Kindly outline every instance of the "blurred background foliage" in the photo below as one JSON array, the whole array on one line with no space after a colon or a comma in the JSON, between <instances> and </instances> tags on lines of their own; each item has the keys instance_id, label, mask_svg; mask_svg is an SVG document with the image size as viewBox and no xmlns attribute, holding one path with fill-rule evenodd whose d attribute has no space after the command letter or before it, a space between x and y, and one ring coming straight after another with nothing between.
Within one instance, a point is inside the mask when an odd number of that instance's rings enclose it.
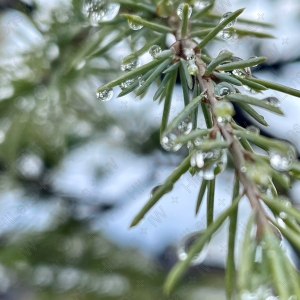
<instances>
[{"instance_id":1,"label":"blurred background foliage","mask_svg":"<svg viewBox=\"0 0 300 300\"><path fill-rule=\"evenodd\" d=\"M94 48L103 50L111 36L108 29L90 26L82 13L82 0L48 2L44 1L26 2L5 0L0 2L0 58L0 166L1 174L0 299L144 299L225 299L223 288L223 270L217 266L199 266L191 269L182 285L168 298L162 295L161 287L167 272L177 259L173 247L166 244L150 255L148 250L141 252L140 240L129 237L126 243L111 239L109 230L103 233L98 221L107 223L107 213L129 202L126 186L133 186L137 181L124 181L124 188L117 192L119 181L115 179L115 187L106 181L106 173L110 174L109 149L127 153L129 164L135 163L135 157L148 158L149 171L154 173L157 166L164 165L172 169L184 154L180 152L167 158L159 146L158 125L143 114L156 115L149 111L151 100L141 108L139 103L127 113L125 103L123 108L103 105L95 98L95 90L103 83L115 78L120 71L120 64L123 58L130 53L130 49L113 47L94 57L74 61L75 54L89 52ZM282 56L278 53L268 51L273 57L260 71L278 70L299 61L299 57L292 51ZM92 146L93 152L106 155L99 166L92 161L83 169L75 163L73 168L69 166L92 153L84 147ZM245 48L256 55L265 55L266 46L259 41L249 41L239 51ZM243 1L223 2L221 4L230 11L243 5ZM89 182L90 189L82 188L81 177L72 176L74 172L82 172ZM251 5L255 12L263 13L272 1L267 1L262 7ZM93 187L103 188L98 182L103 182L112 194L103 194ZM119 40L126 39L129 32L127 23L118 26L125 31ZM298 19L300 8L296 5L294 18ZM93 173L91 177L86 176L86 169ZM137 39L146 32L134 34ZM275 14L281 10L278 3L278 10L274 9ZM286 7L296 2L289 1ZM105 145L112 147L106 150ZM72 182L69 188L67 181ZM155 238L150 242L155 244Z\"/></svg>"}]
</instances>

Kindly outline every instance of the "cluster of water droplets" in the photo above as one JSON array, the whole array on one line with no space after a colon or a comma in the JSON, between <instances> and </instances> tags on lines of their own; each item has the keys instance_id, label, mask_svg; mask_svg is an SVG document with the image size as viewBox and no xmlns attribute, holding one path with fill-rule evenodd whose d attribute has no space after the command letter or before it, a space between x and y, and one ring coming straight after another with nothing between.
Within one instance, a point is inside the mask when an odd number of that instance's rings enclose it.
<instances>
[{"instance_id":1,"label":"cluster of water droplets","mask_svg":"<svg viewBox=\"0 0 300 300\"><path fill-rule=\"evenodd\" d=\"M209 151L205 152L201 150L198 150L191 156L190 163L192 167L195 167L200 177L202 177L207 180L213 180L216 176L217 175L221 173L225 170L227 163L227 153L225 149L214 149Z\"/></svg>"},{"instance_id":2,"label":"cluster of water droplets","mask_svg":"<svg viewBox=\"0 0 300 300\"><path fill-rule=\"evenodd\" d=\"M185 3L181 3L178 7L177 10L177 14L180 19L184 18L183 17L183 11L185 4L189 5L188 10L188 18L190 18L192 13L192 8L189 4Z\"/></svg>"},{"instance_id":3,"label":"cluster of water droplets","mask_svg":"<svg viewBox=\"0 0 300 300\"><path fill-rule=\"evenodd\" d=\"M161 145L165 150L170 151L176 152L177 151L182 147L182 143L175 143L175 140L181 135L186 135L190 133L192 129L192 122L191 117L187 117L186 119L182 121L179 125L170 132L165 133L162 137L161 141Z\"/></svg>"},{"instance_id":4,"label":"cluster of water droplets","mask_svg":"<svg viewBox=\"0 0 300 300\"><path fill-rule=\"evenodd\" d=\"M118 13L120 8L120 4L118 3L111 3L110 1L106 0L84 0L82 10L84 16L88 18L92 26L98 26L99 22L102 21L110 21L116 17Z\"/></svg>"},{"instance_id":5,"label":"cluster of water droplets","mask_svg":"<svg viewBox=\"0 0 300 300\"><path fill-rule=\"evenodd\" d=\"M188 255L188 253L192 245L201 237L203 233L202 231L198 231L187 235L181 240L179 244L177 249L177 253L179 260L183 261L187 259ZM204 261L207 255L208 249L208 244L206 244L202 249L191 261L190 265L194 266L199 264Z\"/></svg>"},{"instance_id":6,"label":"cluster of water droplets","mask_svg":"<svg viewBox=\"0 0 300 300\"><path fill-rule=\"evenodd\" d=\"M237 35L235 30L230 30L230 28L234 26L236 22L236 18L229 23L226 25L225 25L224 29L219 32L217 36L218 37L222 39L227 41L228 40L234 40L238 39L238 35ZM227 12L221 17L220 22L220 23L229 17L232 13L233 12Z\"/></svg>"},{"instance_id":7,"label":"cluster of water droplets","mask_svg":"<svg viewBox=\"0 0 300 300\"><path fill-rule=\"evenodd\" d=\"M269 151L270 161L270 165L275 169L279 171L289 171L296 159L296 151L293 145L286 143L286 148L285 150L281 150L277 148L271 148Z\"/></svg>"}]
</instances>

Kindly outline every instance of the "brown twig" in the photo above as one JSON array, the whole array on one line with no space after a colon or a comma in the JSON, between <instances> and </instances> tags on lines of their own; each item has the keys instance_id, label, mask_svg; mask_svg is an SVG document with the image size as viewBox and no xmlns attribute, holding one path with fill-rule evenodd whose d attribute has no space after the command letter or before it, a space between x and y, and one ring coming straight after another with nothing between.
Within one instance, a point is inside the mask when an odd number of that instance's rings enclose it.
<instances>
[{"instance_id":1,"label":"brown twig","mask_svg":"<svg viewBox=\"0 0 300 300\"><path fill-rule=\"evenodd\" d=\"M257 232L258 238L262 235L262 231L269 225L268 221L267 216L259 200L259 192L257 187L253 181L243 172L243 168L245 165L245 151L242 147L238 140L233 136L233 130L229 122L224 126L218 125L220 131L225 141L227 141L230 145L229 150L233 158L235 169L239 179L242 184L244 188L245 194L248 198L252 208L256 212L258 228ZM214 94L214 86L211 78L203 76L205 72L206 66L199 56L196 56L196 60L195 62L199 69L199 73L197 77L202 89L207 91L206 93L213 119L215 120L216 118L213 113L215 107L218 102Z\"/></svg>"}]
</instances>

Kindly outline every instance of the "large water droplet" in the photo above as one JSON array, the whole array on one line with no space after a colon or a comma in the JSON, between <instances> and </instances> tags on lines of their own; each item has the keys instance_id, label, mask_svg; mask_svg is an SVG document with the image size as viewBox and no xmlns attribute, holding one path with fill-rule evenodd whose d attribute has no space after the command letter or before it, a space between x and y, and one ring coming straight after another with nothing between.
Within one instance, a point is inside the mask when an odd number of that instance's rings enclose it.
<instances>
[{"instance_id":1,"label":"large water droplet","mask_svg":"<svg viewBox=\"0 0 300 300\"><path fill-rule=\"evenodd\" d=\"M152 45L149 50L149 54L153 57L157 54L161 53L162 51L161 47L157 45Z\"/></svg>"},{"instance_id":2,"label":"large water droplet","mask_svg":"<svg viewBox=\"0 0 300 300\"><path fill-rule=\"evenodd\" d=\"M196 240L200 238L203 233L201 232L194 232L184 237L179 244L177 251L178 258L183 261L187 259L189 250ZM193 265L197 265L204 261L206 257L208 250L208 246L207 244L202 248L201 252L194 257L190 264Z\"/></svg>"},{"instance_id":3,"label":"large water droplet","mask_svg":"<svg viewBox=\"0 0 300 300\"><path fill-rule=\"evenodd\" d=\"M179 150L182 146L182 144L175 144L175 142L174 142L177 138L177 134L176 134L172 132L164 135L163 136L160 142L161 142L161 146L167 151L171 151L175 152Z\"/></svg>"},{"instance_id":4,"label":"large water droplet","mask_svg":"<svg viewBox=\"0 0 300 300\"><path fill-rule=\"evenodd\" d=\"M138 24L133 22L129 20L128 19L128 24L131 29L134 30L139 30L143 28L143 25Z\"/></svg>"},{"instance_id":5,"label":"large water droplet","mask_svg":"<svg viewBox=\"0 0 300 300\"><path fill-rule=\"evenodd\" d=\"M236 21L236 19L233 20L224 27L225 29L228 28L233 27L235 25ZM232 12L228 12L224 14L220 20L220 23L232 14Z\"/></svg>"},{"instance_id":6,"label":"large water droplet","mask_svg":"<svg viewBox=\"0 0 300 300\"><path fill-rule=\"evenodd\" d=\"M110 21L116 17L118 13L120 8L120 4L118 3L111 3L107 0L84 0L82 12L90 21L91 26L98 26L99 21Z\"/></svg>"},{"instance_id":7,"label":"large water droplet","mask_svg":"<svg viewBox=\"0 0 300 300\"><path fill-rule=\"evenodd\" d=\"M281 103L279 99L275 97L269 97L265 98L262 100L268 103L273 106L278 107L280 107Z\"/></svg>"},{"instance_id":8,"label":"large water droplet","mask_svg":"<svg viewBox=\"0 0 300 300\"><path fill-rule=\"evenodd\" d=\"M270 165L275 169L279 171L287 171L289 170L296 159L296 153L295 148L291 145L287 144L287 150L285 151L281 151L278 149L274 148L270 149L269 153L270 157Z\"/></svg>"},{"instance_id":9,"label":"large water droplet","mask_svg":"<svg viewBox=\"0 0 300 300\"><path fill-rule=\"evenodd\" d=\"M134 59L127 63L123 63L123 61L121 65L121 70L124 71L130 71L140 66L141 64L141 62L139 58L135 58L137 59Z\"/></svg>"},{"instance_id":10,"label":"large water droplet","mask_svg":"<svg viewBox=\"0 0 300 300\"><path fill-rule=\"evenodd\" d=\"M113 95L113 90L111 89L107 89L101 92L97 93L97 98L101 100L102 101L108 101L112 99Z\"/></svg>"},{"instance_id":11,"label":"large water droplet","mask_svg":"<svg viewBox=\"0 0 300 300\"><path fill-rule=\"evenodd\" d=\"M186 3L182 3L178 6L177 11L177 15L178 15L181 20L183 16L183 9L185 4L188 4ZM189 19L192 13L192 8L193 7L189 6L188 11L188 17Z\"/></svg>"}]
</instances>

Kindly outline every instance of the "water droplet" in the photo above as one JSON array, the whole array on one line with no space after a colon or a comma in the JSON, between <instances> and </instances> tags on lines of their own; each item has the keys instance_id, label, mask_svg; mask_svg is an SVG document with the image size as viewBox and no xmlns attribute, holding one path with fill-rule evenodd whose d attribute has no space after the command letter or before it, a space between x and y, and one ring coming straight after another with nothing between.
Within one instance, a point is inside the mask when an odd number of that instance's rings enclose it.
<instances>
[{"instance_id":1,"label":"water droplet","mask_svg":"<svg viewBox=\"0 0 300 300\"><path fill-rule=\"evenodd\" d=\"M211 2L213 1L207 1L199 0L201 1L196 1L194 4L194 6L195 10L199 11L203 9L213 3Z\"/></svg>"},{"instance_id":2,"label":"water droplet","mask_svg":"<svg viewBox=\"0 0 300 300\"><path fill-rule=\"evenodd\" d=\"M234 37L235 31L229 30L225 30L227 29L220 31L217 35L217 37L227 41L227 40L231 40Z\"/></svg>"},{"instance_id":3,"label":"water droplet","mask_svg":"<svg viewBox=\"0 0 300 300\"><path fill-rule=\"evenodd\" d=\"M160 185L158 185L153 188L150 193L150 198L153 197L153 196L158 189L162 186L163 186L162 184ZM173 187L171 186L165 186L165 192L167 192L167 193L172 191Z\"/></svg>"},{"instance_id":4,"label":"water droplet","mask_svg":"<svg viewBox=\"0 0 300 300\"><path fill-rule=\"evenodd\" d=\"M25 177L30 179L34 179L38 178L41 174L43 170L44 166L43 162L41 158L35 154L31 153L28 153L21 155L17 162L17 167L21 175Z\"/></svg>"},{"instance_id":5,"label":"water droplet","mask_svg":"<svg viewBox=\"0 0 300 300\"><path fill-rule=\"evenodd\" d=\"M157 45L152 45L149 50L149 54L153 57L157 54L161 53L162 51L161 47Z\"/></svg>"},{"instance_id":6,"label":"water droplet","mask_svg":"<svg viewBox=\"0 0 300 300\"><path fill-rule=\"evenodd\" d=\"M248 58L250 59L257 58L257 56L252 56L250 57ZM259 65L254 65L253 68L258 66Z\"/></svg>"},{"instance_id":7,"label":"water droplet","mask_svg":"<svg viewBox=\"0 0 300 300\"><path fill-rule=\"evenodd\" d=\"M189 250L196 240L201 237L202 233L203 232L194 232L184 237L180 242L177 251L177 253L179 260L183 261L187 259ZM202 248L201 252L194 257L190 264L193 265L197 265L204 261L206 257L208 250L208 244L207 244Z\"/></svg>"},{"instance_id":8,"label":"water droplet","mask_svg":"<svg viewBox=\"0 0 300 300\"><path fill-rule=\"evenodd\" d=\"M220 20L220 23L232 14L232 12L228 12L224 14ZM233 20L224 27L226 29L234 26L236 22L236 19Z\"/></svg>"},{"instance_id":9,"label":"water droplet","mask_svg":"<svg viewBox=\"0 0 300 300\"><path fill-rule=\"evenodd\" d=\"M192 167L197 167L199 172L200 176L204 176L202 177L207 180L211 180L215 178L216 175L222 173L224 170L227 164L227 155L226 150L222 149L215 149L213 150L208 152L204 152L200 150L197 151L191 156L190 163Z\"/></svg>"},{"instance_id":10,"label":"water droplet","mask_svg":"<svg viewBox=\"0 0 300 300\"><path fill-rule=\"evenodd\" d=\"M232 70L232 74L233 74L237 76L243 76L244 75L242 71L239 69L234 69L236 70ZM247 86L244 86L245 89L247 89Z\"/></svg>"},{"instance_id":11,"label":"water droplet","mask_svg":"<svg viewBox=\"0 0 300 300\"><path fill-rule=\"evenodd\" d=\"M207 180L211 180L215 178L215 176L222 173L225 169L227 165L227 154L225 149L219 150L221 149L214 149L213 152L213 156L211 160L206 167L206 164L203 169L203 178Z\"/></svg>"},{"instance_id":12,"label":"water droplet","mask_svg":"<svg viewBox=\"0 0 300 300\"><path fill-rule=\"evenodd\" d=\"M249 126L248 127L247 125L246 130L254 134L258 135L260 133L260 129L255 126L251 125Z\"/></svg>"},{"instance_id":13,"label":"water droplet","mask_svg":"<svg viewBox=\"0 0 300 300\"><path fill-rule=\"evenodd\" d=\"M186 3L182 3L178 6L177 11L177 15L178 15L181 20L183 16L183 9L185 4L188 4ZM192 13L192 8L193 7L189 6L188 11L188 17L189 19Z\"/></svg>"},{"instance_id":14,"label":"water droplet","mask_svg":"<svg viewBox=\"0 0 300 300\"><path fill-rule=\"evenodd\" d=\"M124 71L130 71L140 66L141 64L141 62L139 58L135 58L137 59L134 59L127 63L123 63L123 61L121 65L121 70Z\"/></svg>"},{"instance_id":15,"label":"water droplet","mask_svg":"<svg viewBox=\"0 0 300 300\"><path fill-rule=\"evenodd\" d=\"M287 207L291 207L292 205L291 200L288 198L284 196L282 196L278 197L278 198L282 204L286 206ZM285 212L281 212L280 211L279 216L281 219L285 219L287 218L287 214Z\"/></svg>"},{"instance_id":16,"label":"water droplet","mask_svg":"<svg viewBox=\"0 0 300 300\"><path fill-rule=\"evenodd\" d=\"M278 300L278 298L272 294L272 291L266 286L262 286L264 285L260 286L256 289L256 290L251 293L251 292L246 290L244 291L243 292L241 296L241 300L256 300L260 299L265 300Z\"/></svg>"},{"instance_id":17,"label":"water droplet","mask_svg":"<svg viewBox=\"0 0 300 300\"><path fill-rule=\"evenodd\" d=\"M5 132L1 130L0 133L0 143L1 145L4 141L6 137L6 136Z\"/></svg>"},{"instance_id":18,"label":"water droplet","mask_svg":"<svg viewBox=\"0 0 300 300\"><path fill-rule=\"evenodd\" d=\"M47 48L45 52L46 55L49 60L53 60L57 58L59 55L60 51L58 45L54 43L51 43Z\"/></svg>"},{"instance_id":19,"label":"water droplet","mask_svg":"<svg viewBox=\"0 0 300 300\"><path fill-rule=\"evenodd\" d=\"M101 92L97 93L97 98L101 100L102 101L108 101L112 99L113 95L113 90L111 89L107 89Z\"/></svg>"},{"instance_id":20,"label":"water droplet","mask_svg":"<svg viewBox=\"0 0 300 300\"><path fill-rule=\"evenodd\" d=\"M167 151L171 151L175 152L179 150L182 146L182 144L175 144L175 142L173 142L177 139L177 135L174 133L173 132L163 135L162 139L161 140L161 146Z\"/></svg>"},{"instance_id":21,"label":"water droplet","mask_svg":"<svg viewBox=\"0 0 300 300\"><path fill-rule=\"evenodd\" d=\"M194 60L188 60L188 71L190 75L197 75L199 72L199 70L197 66L196 65Z\"/></svg>"},{"instance_id":22,"label":"water droplet","mask_svg":"<svg viewBox=\"0 0 300 300\"><path fill-rule=\"evenodd\" d=\"M121 83L120 86L120 87L122 90L125 89L135 82L136 79L130 79L126 80L127 81Z\"/></svg>"},{"instance_id":23,"label":"water droplet","mask_svg":"<svg viewBox=\"0 0 300 300\"><path fill-rule=\"evenodd\" d=\"M247 163L245 167L247 168L247 176L253 180L259 187L261 190L265 192L269 186L270 184L270 182L269 169L263 166L255 164Z\"/></svg>"},{"instance_id":24,"label":"water droplet","mask_svg":"<svg viewBox=\"0 0 300 300\"><path fill-rule=\"evenodd\" d=\"M222 83L217 84L214 89L215 94L222 97L223 96L225 96L231 93L235 93L235 89L231 84L224 82L220 82Z\"/></svg>"},{"instance_id":25,"label":"water droplet","mask_svg":"<svg viewBox=\"0 0 300 300\"><path fill-rule=\"evenodd\" d=\"M275 97L269 97L265 98L262 100L268 103L273 106L278 107L280 107L281 103L279 99Z\"/></svg>"},{"instance_id":26,"label":"water droplet","mask_svg":"<svg viewBox=\"0 0 300 300\"><path fill-rule=\"evenodd\" d=\"M150 193L150 197L154 196L152 195L163 185L158 185L156 186L152 189Z\"/></svg>"},{"instance_id":27,"label":"water droplet","mask_svg":"<svg viewBox=\"0 0 300 300\"><path fill-rule=\"evenodd\" d=\"M187 144L187 148L191 150L195 149L194 148L194 144L190 141L188 141Z\"/></svg>"},{"instance_id":28,"label":"water droplet","mask_svg":"<svg viewBox=\"0 0 300 300\"><path fill-rule=\"evenodd\" d=\"M137 30L135 31L139 30L143 28L143 25L138 24L128 20L128 23L129 27L133 30Z\"/></svg>"},{"instance_id":29,"label":"water droplet","mask_svg":"<svg viewBox=\"0 0 300 300\"><path fill-rule=\"evenodd\" d=\"M230 102L223 100L222 101L218 101L214 108L214 112L217 118L217 122L222 126L231 121L231 119L234 114L234 110L233 106Z\"/></svg>"},{"instance_id":30,"label":"water droplet","mask_svg":"<svg viewBox=\"0 0 300 300\"><path fill-rule=\"evenodd\" d=\"M195 51L191 48L185 48L184 50L184 54L186 58L187 61L191 60L195 60Z\"/></svg>"},{"instance_id":31,"label":"water droplet","mask_svg":"<svg viewBox=\"0 0 300 300\"><path fill-rule=\"evenodd\" d=\"M14 94L14 89L13 85L9 85L11 84L0 87L0 100L4 99L9 98Z\"/></svg>"},{"instance_id":32,"label":"water droplet","mask_svg":"<svg viewBox=\"0 0 300 300\"><path fill-rule=\"evenodd\" d=\"M282 246L282 242L283 238L281 231L275 226L270 222L269 223L271 230L275 236L278 240L279 245L280 247Z\"/></svg>"},{"instance_id":33,"label":"water droplet","mask_svg":"<svg viewBox=\"0 0 300 300\"><path fill-rule=\"evenodd\" d=\"M111 3L107 0L85 0L83 4L83 8L82 11L85 17L89 19L91 25L94 26L98 26L99 21L110 21L116 17L118 13L120 8L120 4L118 3Z\"/></svg>"},{"instance_id":34,"label":"water droplet","mask_svg":"<svg viewBox=\"0 0 300 300\"><path fill-rule=\"evenodd\" d=\"M197 151L191 156L190 163L192 167L196 167L197 166L198 168L202 168L204 164L204 156L203 152L199 150L200 151Z\"/></svg>"},{"instance_id":35,"label":"water droplet","mask_svg":"<svg viewBox=\"0 0 300 300\"><path fill-rule=\"evenodd\" d=\"M140 77L139 80L139 87L141 87L145 82L144 78L143 80L142 77Z\"/></svg>"},{"instance_id":36,"label":"water droplet","mask_svg":"<svg viewBox=\"0 0 300 300\"><path fill-rule=\"evenodd\" d=\"M184 134L186 135L190 133L192 129L192 124L191 119L192 118L188 117L178 125L178 129L180 133L180 134Z\"/></svg>"},{"instance_id":37,"label":"water droplet","mask_svg":"<svg viewBox=\"0 0 300 300\"><path fill-rule=\"evenodd\" d=\"M197 147L201 145L202 141L202 139L200 138L196 138L194 141L194 145Z\"/></svg>"},{"instance_id":38,"label":"water droplet","mask_svg":"<svg viewBox=\"0 0 300 300\"><path fill-rule=\"evenodd\" d=\"M242 173L248 172L247 171L247 167L246 166L242 166L240 170Z\"/></svg>"},{"instance_id":39,"label":"water droplet","mask_svg":"<svg viewBox=\"0 0 300 300\"><path fill-rule=\"evenodd\" d=\"M85 66L86 62L86 60L81 60L75 67L76 70L80 70L81 69Z\"/></svg>"},{"instance_id":40,"label":"water droplet","mask_svg":"<svg viewBox=\"0 0 300 300\"><path fill-rule=\"evenodd\" d=\"M287 171L289 170L296 159L296 153L295 148L291 145L287 144L287 150L285 151L281 151L277 149L274 148L269 150L270 160L270 165L275 169L279 171Z\"/></svg>"}]
</instances>

